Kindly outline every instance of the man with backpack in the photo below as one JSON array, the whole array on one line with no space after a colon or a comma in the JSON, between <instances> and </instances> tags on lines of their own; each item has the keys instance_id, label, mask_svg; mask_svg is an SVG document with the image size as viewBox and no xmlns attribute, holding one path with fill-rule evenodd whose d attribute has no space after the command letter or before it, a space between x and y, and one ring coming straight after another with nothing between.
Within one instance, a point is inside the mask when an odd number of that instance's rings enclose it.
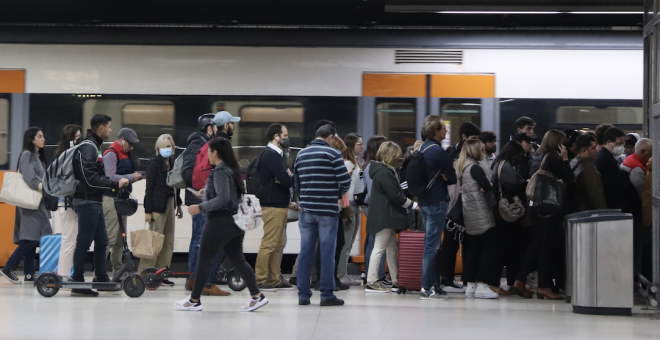
<instances>
[{"instance_id":1,"label":"man with backpack","mask_svg":"<svg viewBox=\"0 0 660 340\"><path fill-rule=\"evenodd\" d=\"M436 285L435 262L436 254L440 246L441 235L446 221L449 196L447 186L457 182L456 175L452 161L447 153L440 144L445 138L447 131L445 124L441 117L437 115L430 115L425 118L422 134L427 137L419 150L423 155L424 168L409 166L408 173L408 179L409 191L417 196L420 209L425 228L425 241L422 265L422 291L419 299L448 300L448 295L440 285ZM422 177L427 185L413 187L416 183L411 182L412 177Z\"/></svg>"},{"instance_id":2,"label":"man with backpack","mask_svg":"<svg viewBox=\"0 0 660 340\"><path fill-rule=\"evenodd\" d=\"M105 190L115 191L129 184L129 178L122 178L116 182L106 177L102 158L99 149L104 140L110 137L111 131L111 117L99 113L91 118L91 128L76 150L73 159L73 172L76 179L80 182L76 187L72 204L74 209L78 215L78 234L76 246L74 253L74 267L72 280L76 282L84 282L84 267L86 254L93 241L95 243L94 252L94 266L97 282L110 282L106 269L106 250L108 243L108 237L103 216L102 198ZM90 289L72 289L71 295L90 296L98 296L98 293Z\"/></svg>"},{"instance_id":3,"label":"man with backpack","mask_svg":"<svg viewBox=\"0 0 660 340\"><path fill-rule=\"evenodd\" d=\"M288 208L290 203L290 189L293 185L292 174L288 169L283 157L283 150L290 146L287 127L278 123L273 123L268 127L267 134L268 144L266 149L254 162L251 167L257 166L258 176L248 177L248 189L259 198L262 209L264 225L264 234L255 264L255 270L258 286L261 291L294 290L294 286L285 280L281 278L279 252L283 245L283 234L286 228Z\"/></svg>"},{"instance_id":4,"label":"man with backpack","mask_svg":"<svg viewBox=\"0 0 660 340\"><path fill-rule=\"evenodd\" d=\"M135 171L135 166L130 154L135 144L139 142L136 132L129 128L122 128L119 132L115 141L103 154L103 163L106 176L116 182L123 178L129 179L129 183L140 181L143 178L141 174ZM122 266L123 243L121 233L117 212L114 203L116 196L124 199L128 198L132 190L131 184L129 184L126 189L120 193L110 190L105 191L102 202L106 229L108 237L108 244L107 251L111 253L110 258L113 272L120 270ZM124 226L127 226L127 216L122 216Z\"/></svg>"},{"instance_id":5,"label":"man with backpack","mask_svg":"<svg viewBox=\"0 0 660 340\"><path fill-rule=\"evenodd\" d=\"M198 119L198 131L191 134L187 139L188 144L183 154L183 163L181 167L181 176L185 182L187 188L193 188L193 171L195 167L198 151L212 138L216 135L217 128L213 121L215 114L208 113L201 115ZM185 289L191 291L194 283L193 279L196 269L202 232L207 220L207 216L202 214L192 215L193 224L191 242L189 248L189 270L192 274L190 279L186 280ZM210 275L207 284L202 293L205 295L226 296L231 294L216 287L216 275ZM185 205L190 206L202 203L202 196L197 196L190 191L186 189L185 198ZM211 263L210 273L216 273L219 271L223 254L221 250Z\"/></svg>"}]
</instances>

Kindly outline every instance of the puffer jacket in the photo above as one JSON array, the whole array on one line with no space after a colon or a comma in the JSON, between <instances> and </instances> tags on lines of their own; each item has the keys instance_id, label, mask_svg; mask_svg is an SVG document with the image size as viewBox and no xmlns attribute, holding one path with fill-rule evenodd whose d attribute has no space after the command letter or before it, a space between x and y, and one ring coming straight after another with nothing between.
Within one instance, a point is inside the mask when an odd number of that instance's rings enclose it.
<instances>
[{"instance_id":1,"label":"puffer jacket","mask_svg":"<svg viewBox=\"0 0 660 340\"><path fill-rule=\"evenodd\" d=\"M484 233L489 229L495 226L495 220L492 212L487 202L485 195L480 190L481 187L473 177L470 171L472 166L479 166L477 162L468 158L463 166L462 173L463 171L461 190L462 204L464 221L466 230L469 235L480 235Z\"/></svg>"}]
</instances>

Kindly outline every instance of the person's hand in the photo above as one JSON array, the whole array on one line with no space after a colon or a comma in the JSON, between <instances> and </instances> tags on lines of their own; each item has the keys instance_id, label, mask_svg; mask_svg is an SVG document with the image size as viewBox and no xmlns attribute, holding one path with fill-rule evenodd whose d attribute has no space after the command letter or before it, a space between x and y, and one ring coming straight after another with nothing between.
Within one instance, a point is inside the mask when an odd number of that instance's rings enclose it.
<instances>
[{"instance_id":1,"label":"person's hand","mask_svg":"<svg viewBox=\"0 0 660 340\"><path fill-rule=\"evenodd\" d=\"M153 217L152 213L146 213L145 216L145 222L150 223L152 221L152 217Z\"/></svg>"},{"instance_id":2,"label":"person's hand","mask_svg":"<svg viewBox=\"0 0 660 340\"><path fill-rule=\"evenodd\" d=\"M201 211L199 207L199 205L193 205L188 207L188 212L192 215L196 215L200 213Z\"/></svg>"},{"instance_id":3,"label":"person's hand","mask_svg":"<svg viewBox=\"0 0 660 340\"><path fill-rule=\"evenodd\" d=\"M194 193L192 194L198 198L201 198L199 199L203 198L204 194L204 190L205 190L203 187L202 189L198 191L199 195Z\"/></svg>"},{"instance_id":4,"label":"person's hand","mask_svg":"<svg viewBox=\"0 0 660 340\"><path fill-rule=\"evenodd\" d=\"M448 181L448 179L445 174L441 174L441 177L445 180L443 181Z\"/></svg>"},{"instance_id":5,"label":"person's hand","mask_svg":"<svg viewBox=\"0 0 660 340\"><path fill-rule=\"evenodd\" d=\"M560 145L559 147L560 151L558 151L559 156L562 157L563 160L566 161L568 160L568 155L566 147L564 145Z\"/></svg>"},{"instance_id":6,"label":"person's hand","mask_svg":"<svg viewBox=\"0 0 660 340\"><path fill-rule=\"evenodd\" d=\"M485 190L482 188L480 188L480 192L485 193Z\"/></svg>"},{"instance_id":7,"label":"person's hand","mask_svg":"<svg viewBox=\"0 0 660 340\"><path fill-rule=\"evenodd\" d=\"M120 179L118 183L120 189L121 188L127 186L129 184L129 180L127 178L123 178L121 179Z\"/></svg>"},{"instance_id":8,"label":"person's hand","mask_svg":"<svg viewBox=\"0 0 660 340\"><path fill-rule=\"evenodd\" d=\"M290 202L288 205L288 209L296 211L298 211L298 205L294 202Z\"/></svg>"},{"instance_id":9,"label":"person's hand","mask_svg":"<svg viewBox=\"0 0 660 340\"><path fill-rule=\"evenodd\" d=\"M176 214L175 214L178 219L182 219L183 215L182 209L180 205L178 206L177 207Z\"/></svg>"},{"instance_id":10,"label":"person's hand","mask_svg":"<svg viewBox=\"0 0 660 340\"><path fill-rule=\"evenodd\" d=\"M291 169L287 168L287 172L290 177L294 176L293 175L293 173L289 170Z\"/></svg>"},{"instance_id":11,"label":"person's hand","mask_svg":"<svg viewBox=\"0 0 660 340\"><path fill-rule=\"evenodd\" d=\"M351 177L355 169L351 169L353 170L348 171L349 175L351 175Z\"/></svg>"},{"instance_id":12,"label":"person's hand","mask_svg":"<svg viewBox=\"0 0 660 340\"><path fill-rule=\"evenodd\" d=\"M142 180L144 178L142 174L138 172L134 172L136 173L133 173L133 178L135 183L136 182Z\"/></svg>"}]
</instances>

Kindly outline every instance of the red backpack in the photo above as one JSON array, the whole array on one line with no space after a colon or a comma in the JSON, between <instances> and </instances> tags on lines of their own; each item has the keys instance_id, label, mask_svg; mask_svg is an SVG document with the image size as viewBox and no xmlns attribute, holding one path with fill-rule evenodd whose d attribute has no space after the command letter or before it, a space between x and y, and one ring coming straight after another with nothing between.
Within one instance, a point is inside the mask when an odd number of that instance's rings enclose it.
<instances>
[{"instance_id":1,"label":"red backpack","mask_svg":"<svg viewBox=\"0 0 660 340\"><path fill-rule=\"evenodd\" d=\"M213 168L209 161L208 154L208 150L209 144L207 141L199 150L196 156L196 160L194 168L193 167L192 185L195 190L200 190L204 188L210 172Z\"/></svg>"}]
</instances>

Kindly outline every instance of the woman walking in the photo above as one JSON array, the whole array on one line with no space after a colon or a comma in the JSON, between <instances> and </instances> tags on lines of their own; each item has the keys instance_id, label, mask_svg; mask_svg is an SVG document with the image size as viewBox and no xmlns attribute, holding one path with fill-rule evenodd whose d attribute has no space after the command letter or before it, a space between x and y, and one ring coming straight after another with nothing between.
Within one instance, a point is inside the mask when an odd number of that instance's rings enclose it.
<instances>
[{"instance_id":1,"label":"woman walking","mask_svg":"<svg viewBox=\"0 0 660 340\"><path fill-rule=\"evenodd\" d=\"M243 254L243 240L246 233L238 227L234 221L233 216L239 205L243 191L243 181L240 174L238 164L233 152L231 142L224 138L216 138L209 141L208 153L209 161L214 167L209 176L204 189L204 195L202 204L189 206L188 211L192 216L203 212L209 217L202 233L198 262L192 292L189 296L182 300L174 303L175 307L181 310L202 311L200 296L208 279L210 263L218 252L222 249L233 266L247 283L251 298L241 310L247 312L253 311L267 304L268 301L258 288L255 275L252 268L246 261Z\"/></svg>"},{"instance_id":2,"label":"woman walking","mask_svg":"<svg viewBox=\"0 0 660 340\"><path fill-rule=\"evenodd\" d=\"M398 249L398 243L396 237L396 230L408 229L407 214L406 209L411 208L416 209L416 203L405 197L393 165L401 156L401 149L395 142L387 141L380 146L376 155L376 161L371 161L369 173L372 180L370 203L370 215L367 221L367 232L375 235L374 247L371 255L365 292L372 293L384 293L390 291L398 291L397 281L398 265L397 253ZM387 259L392 281L391 289L387 287L378 280L378 269L382 255L387 250Z\"/></svg>"},{"instance_id":3,"label":"woman walking","mask_svg":"<svg viewBox=\"0 0 660 340\"><path fill-rule=\"evenodd\" d=\"M71 276L73 263L73 254L75 249L78 232L78 216L72 207L72 197L59 197L58 208L56 212L57 218L57 227L62 235L60 253L58 264L58 274L65 280ZM61 133L61 138L55 153L55 158L59 157L63 152L76 145L81 136L82 129L79 125L71 124L65 126Z\"/></svg>"},{"instance_id":4,"label":"woman walking","mask_svg":"<svg viewBox=\"0 0 660 340\"><path fill-rule=\"evenodd\" d=\"M9 281L17 284L21 283L15 272L21 260L24 259L25 281L33 281L35 272L34 263L36 250L42 236L52 234L52 229L49 221L50 213L46 207L45 203L42 199L38 208L34 210L16 207L13 242L18 245L1 272ZM45 139L41 128L31 127L24 132L23 147L18 164L18 170L22 175L29 188L36 191L42 191L42 179L45 172L46 159L44 150L45 144Z\"/></svg>"},{"instance_id":5,"label":"woman walking","mask_svg":"<svg viewBox=\"0 0 660 340\"><path fill-rule=\"evenodd\" d=\"M139 265L138 272L150 267L161 268L170 266L174 247L175 220L175 209L177 218L181 219L183 216L181 206L180 190L169 187L166 182L168 173L172 168L174 161L173 155L175 147L172 135L164 134L157 139L155 147L156 153L150 160L147 166L146 181L146 188L144 200L145 222L149 224L149 229L165 235L164 244L156 259L141 259ZM173 282L169 280L162 280L165 285L174 286Z\"/></svg>"}]
</instances>

